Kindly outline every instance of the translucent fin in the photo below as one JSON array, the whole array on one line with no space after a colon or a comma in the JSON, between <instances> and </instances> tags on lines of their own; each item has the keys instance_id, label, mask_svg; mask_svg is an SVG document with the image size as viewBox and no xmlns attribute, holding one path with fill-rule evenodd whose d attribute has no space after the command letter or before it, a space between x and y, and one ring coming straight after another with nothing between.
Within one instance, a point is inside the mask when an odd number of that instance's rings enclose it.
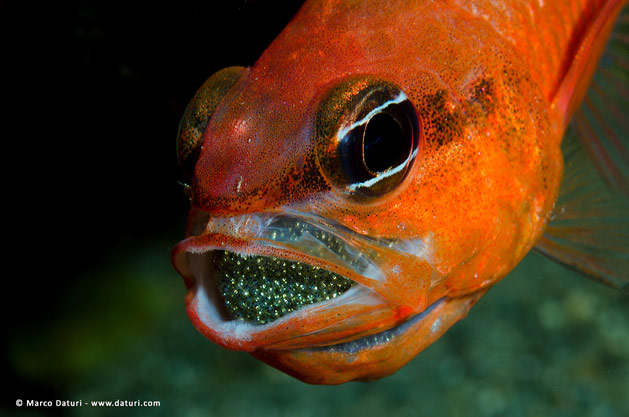
<instances>
[{"instance_id":1,"label":"translucent fin","mask_svg":"<svg viewBox=\"0 0 629 417\"><path fill-rule=\"evenodd\" d=\"M543 254L608 284L629 293L629 8L625 7L622 12L584 101L575 115L562 144L565 161L565 174L553 215L545 234L535 247Z\"/></svg>"}]
</instances>

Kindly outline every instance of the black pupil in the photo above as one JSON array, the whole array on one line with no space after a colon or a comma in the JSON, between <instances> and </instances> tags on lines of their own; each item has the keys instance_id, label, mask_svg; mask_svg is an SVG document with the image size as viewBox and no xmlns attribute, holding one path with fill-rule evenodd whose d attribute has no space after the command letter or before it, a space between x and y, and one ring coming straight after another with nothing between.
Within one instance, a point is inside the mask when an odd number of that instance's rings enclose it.
<instances>
[{"instance_id":1,"label":"black pupil","mask_svg":"<svg viewBox=\"0 0 629 417\"><path fill-rule=\"evenodd\" d=\"M365 129L363 140L363 155L366 168L373 173L378 173L397 166L401 164L408 158L412 144L412 139L409 139L396 119L388 113L383 112L377 114L370 119Z\"/></svg>"}]
</instances>

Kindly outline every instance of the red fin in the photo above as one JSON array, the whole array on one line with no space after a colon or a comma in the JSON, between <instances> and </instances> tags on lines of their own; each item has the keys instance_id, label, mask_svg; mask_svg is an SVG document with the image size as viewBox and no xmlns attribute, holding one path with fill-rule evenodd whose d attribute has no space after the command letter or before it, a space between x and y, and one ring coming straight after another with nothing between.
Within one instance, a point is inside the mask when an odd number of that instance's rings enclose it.
<instances>
[{"instance_id":1,"label":"red fin","mask_svg":"<svg viewBox=\"0 0 629 417\"><path fill-rule=\"evenodd\" d=\"M564 116L564 126L567 125L584 96L590 82L592 75L597 68L597 64L607 42L608 36L620 11L625 4L627 0L609 0L598 10L592 10L583 14L583 22L577 27L571 40L567 55L564 60L565 64L564 74L559 83L555 92L552 96L552 105Z\"/></svg>"},{"instance_id":2,"label":"red fin","mask_svg":"<svg viewBox=\"0 0 629 417\"><path fill-rule=\"evenodd\" d=\"M629 48L629 8L626 8L619 19L593 80L581 107L577 112L561 145L565 160L565 175L553 215L545 234L535 247L542 253L590 276L629 293L629 69L627 52Z\"/></svg>"}]
</instances>

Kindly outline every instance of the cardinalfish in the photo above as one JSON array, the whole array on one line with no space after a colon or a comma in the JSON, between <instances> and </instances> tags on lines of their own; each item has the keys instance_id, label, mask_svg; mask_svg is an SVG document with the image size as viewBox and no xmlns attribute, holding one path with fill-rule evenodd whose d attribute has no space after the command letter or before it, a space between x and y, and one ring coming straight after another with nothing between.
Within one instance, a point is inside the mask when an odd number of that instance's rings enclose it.
<instances>
[{"instance_id":1,"label":"cardinalfish","mask_svg":"<svg viewBox=\"0 0 629 417\"><path fill-rule=\"evenodd\" d=\"M177 145L179 163L190 184L185 187L191 202L186 238L175 247L171 257L187 288L186 311L200 333L227 349L243 351L307 383L324 384L375 379L394 373L464 316L491 286L510 272L532 248L625 292L629 282L629 164L626 113L629 101L627 47L629 43L629 19L622 14L624 0L454 0L442 2L423 0L309 0L252 67L228 67L212 75L194 95L181 120ZM575 139L561 141L568 130Z\"/></svg>"}]
</instances>

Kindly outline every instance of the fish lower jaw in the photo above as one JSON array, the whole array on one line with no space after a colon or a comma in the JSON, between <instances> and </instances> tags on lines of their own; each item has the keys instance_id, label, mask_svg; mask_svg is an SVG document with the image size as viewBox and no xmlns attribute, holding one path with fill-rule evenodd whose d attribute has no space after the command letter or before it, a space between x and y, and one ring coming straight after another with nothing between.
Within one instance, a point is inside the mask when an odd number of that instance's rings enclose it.
<instances>
[{"instance_id":1,"label":"fish lower jaw","mask_svg":"<svg viewBox=\"0 0 629 417\"><path fill-rule=\"evenodd\" d=\"M216 263L214 257L225 249L197 249L177 253L179 269L190 285L186 303L187 312L193 324L206 337L225 348L247 352L270 365L305 382L315 384L338 384L353 380L377 379L394 373L422 350L438 339L454 323L464 317L475 302L482 296L486 289L456 297L440 297L421 311L412 311L407 307L400 308L364 285L355 281L349 289L333 298L302 306L268 323L260 324L233 317L227 309L216 278ZM181 262L181 257L185 257L187 262Z\"/></svg>"},{"instance_id":2,"label":"fish lower jaw","mask_svg":"<svg viewBox=\"0 0 629 417\"><path fill-rule=\"evenodd\" d=\"M332 385L353 381L362 381L378 379L393 374L440 337L455 323L466 316L469 310L487 290L483 289L475 293L453 298L446 297L439 299L422 312L412 316L402 323L390 329L354 340L333 345L290 350L261 349L250 353L255 357L278 369L307 383Z\"/></svg>"}]
</instances>

